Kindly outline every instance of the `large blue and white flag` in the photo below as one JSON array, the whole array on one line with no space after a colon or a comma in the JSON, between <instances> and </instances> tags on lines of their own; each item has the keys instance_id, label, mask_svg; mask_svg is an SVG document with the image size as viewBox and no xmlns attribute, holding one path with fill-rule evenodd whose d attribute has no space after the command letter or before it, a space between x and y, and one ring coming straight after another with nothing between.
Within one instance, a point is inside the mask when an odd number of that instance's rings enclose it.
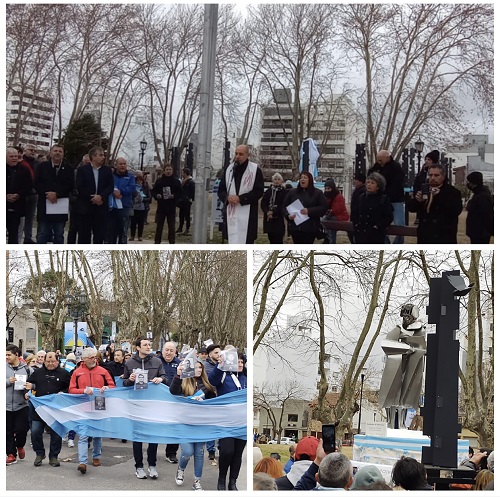
<instances>
[{"instance_id":1,"label":"large blue and white flag","mask_svg":"<svg viewBox=\"0 0 500 497\"><path fill-rule=\"evenodd\" d=\"M30 396L30 400L41 418L62 437L71 429L80 435L133 440L132 441L167 444L199 442L229 437L246 439L246 429L247 425L246 390L241 390L212 399L200 401L170 394L169 388L162 384L148 383L148 389L141 390L125 387L106 390L102 395L98 389L94 389L94 395L56 394L39 397ZM105 410L95 410L95 395L105 396Z\"/></svg>"},{"instance_id":2,"label":"large blue and white flag","mask_svg":"<svg viewBox=\"0 0 500 497\"><path fill-rule=\"evenodd\" d=\"M303 141L300 151L300 156L299 171L301 172L305 170L311 173L312 177L315 178L319 175L317 163L320 155L317 147L315 142L312 138L308 138ZM309 156L309 160L308 164L304 164L304 154L305 156L304 147L304 143L308 141Z\"/></svg>"}]
</instances>

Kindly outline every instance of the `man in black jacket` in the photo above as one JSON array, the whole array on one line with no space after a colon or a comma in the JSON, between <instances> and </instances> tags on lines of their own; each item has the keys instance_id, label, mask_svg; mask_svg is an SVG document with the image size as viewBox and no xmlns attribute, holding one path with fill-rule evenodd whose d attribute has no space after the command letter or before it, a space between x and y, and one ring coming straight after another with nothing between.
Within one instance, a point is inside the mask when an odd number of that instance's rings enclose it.
<instances>
[{"instance_id":1,"label":"man in black jacket","mask_svg":"<svg viewBox=\"0 0 500 497\"><path fill-rule=\"evenodd\" d=\"M177 348L175 342L166 342L163 347L160 359L161 359L167 379L167 384L169 387L177 372L177 368L181 361L177 356ZM165 454L167 461L172 464L178 464L177 451L179 447L179 444L167 444Z\"/></svg>"},{"instance_id":2,"label":"man in black jacket","mask_svg":"<svg viewBox=\"0 0 500 497\"><path fill-rule=\"evenodd\" d=\"M33 239L33 224L38 200L38 196L35 189L32 189L26 199L26 211L24 227L24 244L36 243ZM33 178L35 177L39 162L36 158L36 147L32 144L28 144L24 147L23 160L29 166Z\"/></svg>"},{"instance_id":3,"label":"man in black jacket","mask_svg":"<svg viewBox=\"0 0 500 497\"><path fill-rule=\"evenodd\" d=\"M173 168L171 164L166 164L164 168L164 173L155 183L152 190L152 197L157 200L158 204L156 216L156 221L157 225L155 235L155 244L161 244L162 235L165 219L167 219L168 238L169 244L175 244L175 227L176 209L177 203L180 199L182 195L182 191L181 184L178 178L173 175Z\"/></svg>"},{"instance_id":4,"label":"man in black jacket","mask_svg":"<svg viewBox=\"0 0 500 497\"><path fill-rule=\"evenodd\" d=\"M414 197L408 204L410 212L417 212L419 216L419 224L417 230L417 243L446 243L457 244L457 236L458 218L462 210L462 203L460 191L447 183L446 172L444 165L434 164L428 169L429 193L417 192Z\"/></svg>"},{"instance_id":5,"label":"man in black jacket","mask_svg":"<svg viewBox=\"0 0 500 497\"><path fill-rule=\"evenodd\" d=\"M114 183L112 171L110 168L104 165L105 156L103 148L99 147L94 147L89 152L90 163L83 165L77 169L76 180L76 188L78 192L78 198L77 207L78 211L81 216L81 222L78 243L87 243L102 244L104 241L109 211L109 197L112 193L114 189Z\"/></svg>"},{"instance_id":6,"label":"man in black jacket","mask_svg":"<svg viewBox=\"0 0 500 497\"><path fill-rule=\"evenodd\" d=\"M185 220L186 223L186 229L182 235L189 235L189 233L191 222L191 206L195 197L195 184L191 174L191 170L188 168L184 168L181 173L182 177L182 196L179 202L179 226L175 233L182 233Z\"/></svg>"},{"instance_id":7,"label":"man in black jacket","mask_svg":"<svg viewBox=\"0 0 500 497\"><path fill-rule=\"evenodd\" d=\"M394 218L394 225L405 226L405 220L404 185L404 174L401 165L393 159L389 151L385 150L380 150L377 154L377 163L368 171L368 175L374 172L380 173L386 179L386 186L384 194L388 197L393 208ZM394 239L393 243L397 244L404 243L404 237L398 235ZM388 242L388 236L385 241Z\"/></svg>"},{"instance_id":8,"label":"man in black jacket","mask_svg":"<svg viewBox=\"0 0 500 497\"><path fill-rule=\"evenodd\" d=\"M128 387L135 385L136 373L134 372L138 369L147 371L148 382L155 384L163 383L167 384L166 375L161 360L152 354L150 340L144 337L139 337L135 343L137 353L128 360L125 365L123 379L124 377L123 386ZM142 442L133 441L133 452L135 463L137 479L147 479L143 464ZM158 443L150 443L147 450L148 470L150 478L155 479L159 477L156 469L157 453Z\"/></svg>"},{"instance_id":9,"label":"man in black jacket","mask_svg":"<svg viewBox=\"0 0 500 497\"><path fill-rule=\"evenodd\" d=\"M104 363L103 366L110 372L113 377L123 377L124 371L125 362L124 357L124 352L120 349L114 351L113 360Z\"/></svg>"},{"instance_id":10,"label":"man in black jacket","mask_svg":"<svg viewBox=\"0 0 500 497\"><path fill-rule=\"evenodd\" d=\"M26 198L33 188L33 182L31 174L27 166L18 163L19 154L15 148L7 148L6 159L7 164L6 171L6 226L8 234L8 244L18 244L18 232L21 218L25 216L26 204Z\"/></svg>"},{"instance_id":11,"label":"man in black jacket","mask_svg":"<svg viewBox=\"0 0 500 497\"><path fill-rule=\"evenodd\" d=\"M64 154L64 148L60 145L53 145L50 151L50 160L39 165L35 174L35 189L38 194L37 219L38 223L37 236L37 243L45 244L52 239L54 244L64 244L64 230L67 219L68 221L69 199L69 195L74 186L74 174L72 169L67 163L63 162ZM47 207L55 206L62 202L68 203L67 204L64 212L56 213L47 213Z\"/></svg>"},{"instance_id":12,"label":"man in black jacket","mask_svg":"<svg viewBox=\"0 0 500 497\"><path fill-rule=\"evenodd\" d=\"M474 194L472 198L468 201L466 209L468 213L466 221L466 234L470 239L472 244L490 244L490 238L493 234L493 226L494 222L493 211L493 199L489 190L483 183L483 176L481 172L475 171L467 175L467 186Z\"/></svg>"},{"instance_id":13,"label":"man in black jacket","mask_svg":"<svg viewBox=\"0 0 500 497\"><path fill-rule=\"evenodd\" d=\"M366 188L365 184L366 180L366 176L362 173L355 173L353 180L353 184L355 188L351 195L350 214L350 221L353 222L353 209L356 210L357 205L362 194L366 192ZM354 236L353 232L349 232L348 237L351 243L354 243Z\"/></svg>"},{"instance_id":14,"label":"man in black jacket","mask_svg":"<svg viewBox=\"0 0 500 497\"><path fill-rule=\"evenodd\" d=\"M59 361L55 352L47 352L44 363L42 367L36 369L29 377L26 386L27 390L35 390L35 396L39 397L61 392L67 392L69 387L71 374L63 368L60 367ZM39 467L45 457L45 450L43 440L43 435L45 426L45 422L41 419L30 402L29 405L32 422L31 427L31 437L33 449L36 454L34 465ZM60 465L58 458L62 445L62 439L55 431L50 428L50 437L49 464L54 467L59 467Z\"/></svg>"}]
</instances>

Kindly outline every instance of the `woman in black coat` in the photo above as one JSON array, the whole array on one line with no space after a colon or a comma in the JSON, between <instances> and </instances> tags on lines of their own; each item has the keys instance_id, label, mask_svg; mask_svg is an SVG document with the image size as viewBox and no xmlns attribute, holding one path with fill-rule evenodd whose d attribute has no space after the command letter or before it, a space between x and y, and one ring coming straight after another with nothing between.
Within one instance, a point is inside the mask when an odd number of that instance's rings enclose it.
<instances>
[{"instance_id":1,"label":"woman in black coat","mask_svg":"<svg viewBox=\"0 0 500 497\"><path fill-rule=\"evenodd\" d=\"M361 195L358 202L352 206L352 211L351 216L354 228L354 244L379 243L385 243L386 234L386 230L393 220L393 210L389 198L383 194L385 187L385 178L378 173L371 173L366 180L366 192Z\"/></svg>"},{"instance_id":2,"label":"woman in black coat","mask_svg":"<svg viewBox=\"0 0 500 497\"><path fill-rule=\"evenodd\" d=\"M265 192L261 200L261 208L264 214L263 225L263 231L267 234L270 243L282 244L285 231L285 224L282 211L284 200L287 194L287 190L282 186L283 180L282 176L278 172L272 176L272 184Z\"/></svg>"},{"instance_id":3,"label":"woman in black coat","mask_svg":"<svg viewBox=\"0 0 500 497\"><path fill-rule=\"evenodd\" d=\"M298 187L290 190L284 200L283 214L288 220L288 231L292 238L294 244L306 244L314 242L321 229L320 218L328 211L328 203L322 191L314 187L314 181L312 176L309 172L303 171L300 175ZM287 207L297 200L301 201L303 207L300 211L300 213L308 216L308 219L297 225L295 222L296 214L288 212Z\"/></svg>"}]
</instances>

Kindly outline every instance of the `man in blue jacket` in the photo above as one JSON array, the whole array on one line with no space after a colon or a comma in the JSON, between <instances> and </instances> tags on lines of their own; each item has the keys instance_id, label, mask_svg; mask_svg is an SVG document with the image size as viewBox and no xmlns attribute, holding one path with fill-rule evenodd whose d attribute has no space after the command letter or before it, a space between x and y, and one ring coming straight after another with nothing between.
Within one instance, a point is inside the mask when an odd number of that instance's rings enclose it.
<instances>
[{"instance_id":1,"label":"man in blue jacket","mask_svg":"<svg viewBox=\"0 0 500 497\"><path fill-rule=\"evenodd\" d=\"M128 232L130 221L130 215L133 214L133 197L136 193L136 189L135 176L127 171L127 159L120 157L115 160L115 170L113 174L114 186L113 194L109 198L110 214L107 241L109 243L127 244L128 238Z\"/></svg>"}]
</instances>

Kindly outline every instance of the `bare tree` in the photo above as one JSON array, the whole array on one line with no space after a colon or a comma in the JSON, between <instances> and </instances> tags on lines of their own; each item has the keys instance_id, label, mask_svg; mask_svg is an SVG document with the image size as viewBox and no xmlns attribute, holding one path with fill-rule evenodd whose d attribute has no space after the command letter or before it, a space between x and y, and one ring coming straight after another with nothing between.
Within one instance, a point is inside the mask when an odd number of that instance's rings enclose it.
<instances>
[{"instance_id":1,"label":"bare tree","mask_svg":"<svg viewBox=\"0 0 500 497\"><path fill-rule=\"evenodd\" d=\"M268 416L271 421L273 428L273 436L280 440L283 429L283 419L285 411L289 402L298 399L302 399L304 393L298 382L286 380L282 382L264 382L262 385L254 386L254 406L267 412Z\"/></svg>"},{"instance_id":2,"label":"bare tree","mask_svg":"<svg viewBox=\"0 0 500 497\"><path fill-rule=\"evenodd\" d=\"M418 4L407 5L353 4L339 7L339 17L343 33L342 42L346 58L354 64L362 62L366 84L362 99L366 121L366 141L368 145L368 158L372 163L379 149L389 149L397 159L414 137L423 134L437 145L449 143L450 136L457 137L464 133L463 117L468 110L460 103L465 90L472 94L477 104L482 108L491 109L493 89L493 5L479 4L442 5Z\"/></svg>"}]
</instances>

